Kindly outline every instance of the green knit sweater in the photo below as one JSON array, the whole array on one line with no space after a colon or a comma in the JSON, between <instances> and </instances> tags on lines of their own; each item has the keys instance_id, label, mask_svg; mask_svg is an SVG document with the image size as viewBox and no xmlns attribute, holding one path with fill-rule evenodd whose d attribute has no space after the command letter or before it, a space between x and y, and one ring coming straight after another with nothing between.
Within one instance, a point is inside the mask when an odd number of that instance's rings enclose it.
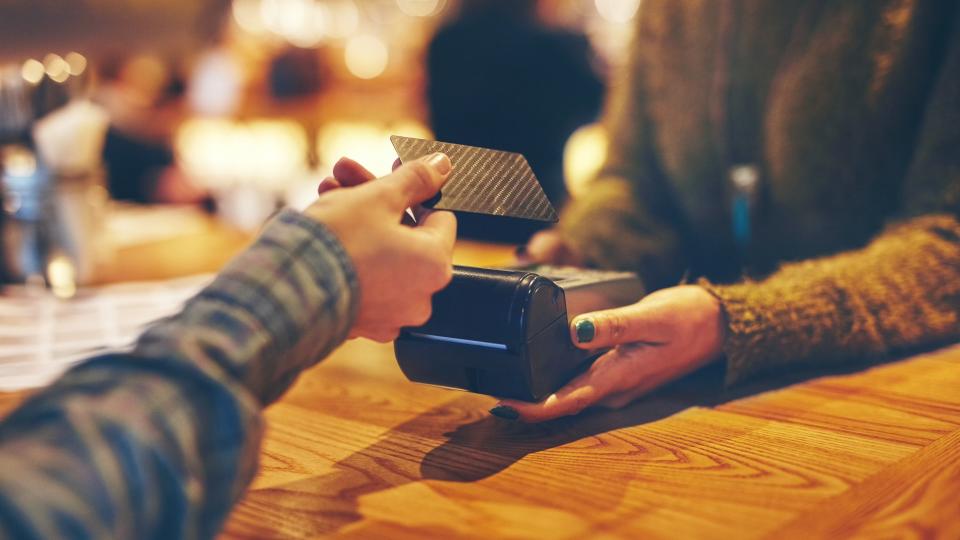
<instances>
[{"instance_id":1,"label":"green knit sweater","mask_svg":"<svg viewBox=\"0 0 960 540\"><path fill-rule=\"evenodd\" d=\"M729 382L798 365L871 360L960 339L960 9L951 1L925 0L776 1L754 0L646 0L641 7L630 65L614 85L605 116L612 143L607 163L584 197L572 202L563 215L559 231L589 265L638 270L652 289L695 277L721 300L728 324L725 345ZM747 188L730 180L732 169L747 164L757 180Z\"/></svg>"}]
</instances>

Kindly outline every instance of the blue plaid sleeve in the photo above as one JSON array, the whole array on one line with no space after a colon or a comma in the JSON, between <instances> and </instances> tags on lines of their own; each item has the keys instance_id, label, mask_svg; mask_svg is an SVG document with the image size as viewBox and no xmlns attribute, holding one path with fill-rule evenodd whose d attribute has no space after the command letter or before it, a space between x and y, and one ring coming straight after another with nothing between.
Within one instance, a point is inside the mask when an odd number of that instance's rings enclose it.
<instances>
[{"instance_id":1,"label":"blue plaid sleeve","mask_svg":"<svg viewBox=\"0 0 960 540\"><path fill-rule=\"evenodd\" d=\"M325 227L293 211L284 211L267 226L256 243L230 263L213 283L188 302L178 315L156 323L142 335L131 353L103 355L79 365L50 387L33 396L0 424L0 538L208 538L214 536L256 472L263 424L261 409L284 392L302 370L316 363L346 338L357 311L358 289L352 265L339 242Z\"/></svg>"}]
</instances>

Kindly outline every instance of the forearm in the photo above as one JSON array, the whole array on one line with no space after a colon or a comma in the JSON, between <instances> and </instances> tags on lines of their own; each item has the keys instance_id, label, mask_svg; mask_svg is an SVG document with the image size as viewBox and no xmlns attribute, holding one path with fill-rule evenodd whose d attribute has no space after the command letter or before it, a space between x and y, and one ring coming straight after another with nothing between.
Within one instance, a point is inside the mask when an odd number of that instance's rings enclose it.
<instances>
[{"instance_id":1,"label":"forearm","mask_svg":"<svg viewBox=\"0 0 960 540\"><path fill-rule=\"evenodd\" d=\"M257 243L234 261L176 316L158 323L144 334L132 353L103 356L77 367L52 386L36 395L0 424L0 529L13 537L139 537L150 531L156 537L212 537L256 471L262 427L261 409L289 386L300 371L314 363L344 339L355 315L357 294L354 273L341 247L327 230L297 214L288 212L267 226Z\"/></svg>"},{"instance_id":2,"label":"forearm","mask_svg":"<svg viewBox=\"0 0 960 540\"><path fill-rule=\"evenodd\" d=\"M134 353L141 357L160 358L178 355L193 363L201 358L211 367L236 380L263 405L269 404L291 384L295 376L321 359L346 338L356 314L359 292L352 264L342 246L326 228L296 212L287 210L267 226L255 245L229 264L213 283L188 302L181 313L148 329L138 341Z\"/></svg>"},{"instance_id":3,"label":"forearm","mask_svg":"<svg viewBox=\"0 0 960 540\"><path fill-rule=\"evenodd\" d=\"M635 271L639 273L649 289L677 284L683 272L681 243L677 230L638 206L633 186L621 178L608 176L596 180L582 198L571 202L564 212L558 228L563 239L587 266Z\"/></svg>"},{"instance_id":4,"label":"forearm","mask_svg":"<svg viewBox=\"0 0 960 540\"><path fill-rule=\"evenodd\" d=\"M648 103L645 79L647 72L641 36L645 34L643 17L637 17L634 39L639 41L631 47L626 69L620 70L611 83L604 109L603 124L610 143L604 164L596 179L589 184L581 196L571 201L564 210L558 227L562 238L581 262L589 266L634 271L640 274L648 288L654 289L677 284L681 279L685 266L681 235L677 225L681 213L676 206L667 176L659 165L662 160L654 143L654 123L647 110Z\"/></svg>"},{"instance_id":5,"label":"forearm","mask_svg":"<svg viewBox=\"0 0 960 540\"><path fill-rule=\"evenodd\" d=\"M797 365L831 364L878 359L912 349L960 340L960 222L952 214L916 218L892 228L861 250L789 265L762 281L723 286L701 283L720 299L727 319L727 334L724 347L727 359L727 381L733 383L757 374L789 369Z\"/></svg>"}]
</instances>

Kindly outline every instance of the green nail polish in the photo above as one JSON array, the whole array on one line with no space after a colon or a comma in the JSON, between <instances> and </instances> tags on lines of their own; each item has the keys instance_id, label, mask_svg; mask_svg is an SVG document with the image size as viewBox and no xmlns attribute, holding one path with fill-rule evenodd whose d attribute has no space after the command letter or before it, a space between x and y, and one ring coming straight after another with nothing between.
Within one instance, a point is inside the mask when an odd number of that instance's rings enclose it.
<instances>
[{"instance_id":1,"label":"green nail polish","mask_svg":"<svg viewBox=\"0 0 960 540\"><path fill-rule=\"evenodd\" d=\"M489 410L490 414L506 420L516 420L519 418L519 414L517 410L511 407L503 405L499 405Z\"/></svg>"},{"instance_id":2,"label":"green nail polish","mask_svg":"<svg viewBox=\"0 0 960 540\"><path fill-rule=\"evenodd\" d=\"M576 322L575 327L578 343L588 343L594 339L595 333L595 327L592 321L588 319L582 319Z\"/></svg>"}]
</instances>

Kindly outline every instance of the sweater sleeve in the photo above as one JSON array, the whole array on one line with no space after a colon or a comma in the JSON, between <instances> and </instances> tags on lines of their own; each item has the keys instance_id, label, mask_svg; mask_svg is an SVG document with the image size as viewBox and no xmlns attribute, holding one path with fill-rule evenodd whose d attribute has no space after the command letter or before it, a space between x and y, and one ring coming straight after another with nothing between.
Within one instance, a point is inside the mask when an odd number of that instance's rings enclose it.
<instances>
[{"instance_id":1,"label":"sweater sleeve","mask_svg":"<svg viewBox=\"0 0 960 540\"><path fill-rule=\"evenodd\" d=\"M900 221L890 226L863 249L786 266L762 281L723 286L700 282L721 300L728 324L725 345L728 384L757 374L778 371L797 364L823 364L878 359L919 348L960 341L960 151L960 25L955 21L953 34L923 120L912 162L902 187L903 211Z\"/></svg>"},{"instance_id":2,"label":"sweater sleeve","mask_svg":"<svg viewBox=\"0 0 960 540\"><path fill-rule=\"evenodd\" d=\"M653 142L653 123L646 110L643 94L645 71L643 48L633 44L626 69L618 70L618 77L612 81L605 107L603 123L611 142L606 161L599 174L581 196L571 201L564 211L558 227L560 234L587 266L637 271L649 287L655 288L677 283L683 271L681 236L675 226L680 214L665 176L661 168ZM637 17L636 40L642 40L645 17Z\"/></svg>"},{"instance_id":3,"label":"sweater sleeve","mask_svg":"<svg viewBox=\"0 0 960 540\"><path fill-rule=\"evenodd\" d=\"M50 387L40 391L0 423L0 538L213 538L256 472L263 427L261 409L284 391L301 371L317 362L345 338L356 314L358 293L354 270L341 245L326 228L296 212L286 211L267 226L258 241L225 268L213 283L188 302L179 314L154 324L139 340L132 352L111 354L92 359L71 370Z\"/></svg>"},{"instance_id":4,"label":"sweater sleeve","mask_svg":"<svg viewBox=\"0 0 960 540\"><path fill-rule=\"evenodd\" d=\"M817 365L879 359L915 348L946 343L960 339L960 222L954 215L940 214L913 219L892 227L863 249L834 256L787 265L762 282L746 282L728 286L716 286L704 281L700 283L720 299L727 319L727 334L724 347L727 360L727 383L731 384L758 374L776 372L798 364Z\"/></svg>"}]
</instances>

